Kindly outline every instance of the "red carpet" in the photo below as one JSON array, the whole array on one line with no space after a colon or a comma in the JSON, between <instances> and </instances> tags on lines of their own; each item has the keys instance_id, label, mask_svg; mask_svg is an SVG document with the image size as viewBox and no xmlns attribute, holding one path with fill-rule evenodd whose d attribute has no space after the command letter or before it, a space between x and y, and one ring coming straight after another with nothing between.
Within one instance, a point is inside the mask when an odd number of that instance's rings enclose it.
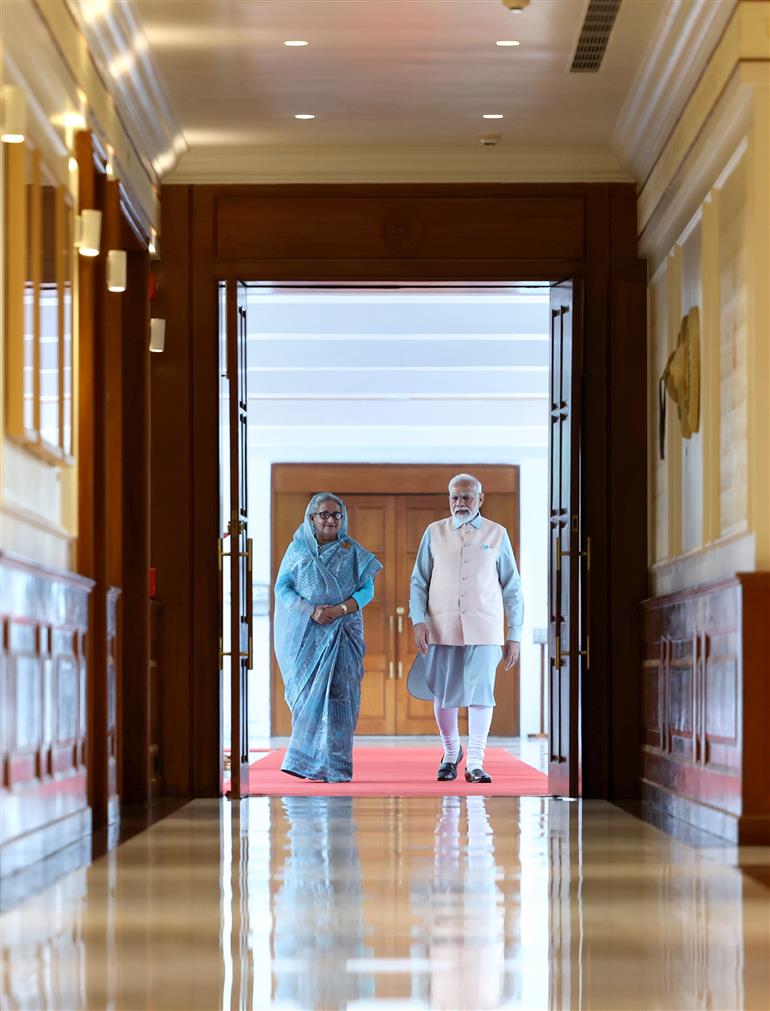
<instances>
[{"instance_id":1,"label":"red carpet","mask_svg":"<svg viewBox=\"0 0 770 1011\"><path fill-rule=\"evenodd\" d=\"M441 748L392 748L362 747L353 750L354 776L351 783L333 784L305 781L281 772L280 768L286 749L279 749L250 766L250 795L358 796L433 796L456 795L512 796L548 796L548 777L500 748L486 749L485 767L494 781L490 784L467 784L464 779L464 758L456 781L441 784L435 779Z\"/></svg>"}]
</instances>

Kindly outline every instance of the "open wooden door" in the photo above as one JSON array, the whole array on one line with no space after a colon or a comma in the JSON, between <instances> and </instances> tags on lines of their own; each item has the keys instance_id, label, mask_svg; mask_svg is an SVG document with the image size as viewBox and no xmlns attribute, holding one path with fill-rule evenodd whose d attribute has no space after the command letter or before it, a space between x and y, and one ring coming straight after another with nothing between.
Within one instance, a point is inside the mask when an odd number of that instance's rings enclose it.
<instances>
[{"instance_id":1,"label":"open wooden door","mask_svg":"<svg viewBox=\"0 0 770 1011\"><path fill-rule=\"evenodd\" d=\"M581 328L582 303L573 281L566 281L551 288L551 318L549 532L549 793L576 797L579 793L579 718L581 614L580 428L580 399L582 339Z\"/></svg>"},{"instance_id":2,"label":"open wooden door","mask_svg":"<svg viewBox=\"0 0 770 1011\"><path fill-rule=\"evenodd\" d=\"M230 798L237 799L248 795L248 674L253 665L252 541L248 536L247 457L247 290L242 281L227 281L219 304L225 319L221 353L224 369L221 379L221 404L220 477L222 488L222 534L219 547L219 562L223 623L220 651L220 667L230 683Z\"/></svg>"}]
</instances>

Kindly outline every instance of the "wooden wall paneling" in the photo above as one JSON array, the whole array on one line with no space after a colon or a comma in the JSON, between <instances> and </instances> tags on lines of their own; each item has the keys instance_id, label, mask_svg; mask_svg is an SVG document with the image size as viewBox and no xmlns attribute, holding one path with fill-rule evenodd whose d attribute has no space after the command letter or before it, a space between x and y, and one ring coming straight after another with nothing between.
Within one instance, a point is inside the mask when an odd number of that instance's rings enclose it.
<instances>
[{"instance_id":1,"label":"wooden wall paneling","mask_svg":"<svg viewBox=\"0 0 770 1011\"><path fill-rule=\"evenodd\" d=\"M3 765L0 786L0 871L4 878L89 835L91 829L86 752L88 717L86 708L87 666L85 643L88 627L88 598L94 582L71 573L52 571L0 551L0 619L2 623L2 662L0 666L0 759Z\"/></svg>"},{"instance_id":2,"label":"wooden wall paneling","mask_svg":"<svg viewBox=\"0 0 770 1011\"><path fill-rule=\"evenodd\" d=\"M257 259L292 260L301 249L305 258L323 260L341 256L349 260L382 260L397 255L422 259L488 259L502 255L507 259L584 259L585 219L582 195L533 195L525 196L495 195L489 189L478 195L418 195L412 190L398 196L384 196L361 185L356 196L348 193L336 200L322 190L308 193L309 187L295 187L278 195L246 193L236 187L219 192L215 198L215 256L219 261Z\"/></svg>"},{"instance_id":3,"label":"wooden wall paneling","mask_svg":"<svg viewBox=\"0 0 770 1011\"><path fill-rule=\"evenodd\" d=\"M123 672L120 695L121 761L122 799L127 803L142 803L148 799L150 786L150 723L152 716L150 701L150 628L149 577L150 555L150 355L148 349L149 317L148 287L149 277L149 258L147 253L130 247L127 222L123 221L123 248L127 248L127 291L121 297L123 341L122 351L123 396L122 403L122 576L123 580L121 653ZM159 426L156 437L162 442L165 434ZM168 467L172 466L173 456L168 455Z\"/></svg>"},{"instance_id":4,"label":"wooden wall paneling","mask_svg":"<svg viewBox=\"0 0 770 1011\"><path fill-rule=\"evenodd\" d=\"M102 320L104 403L104 498L105 586L107 597L105 665L106 722L105 771L108 811L107 822L111 823L119 817L118 782L119 757L121 747L117 714L121 677L121 654L123 563L123 504L124 496L123 467L123 351L122 300L126 295L106 291L106 262L108 250L121 248L122 227L119 184L117 180L105 179L103 183L102 276L104 287L101 300Z\"/></svg>"},{"instance_id":5,"label":"wooden wall paneling","mask_svg":"<svg viewBox=\"0 0 770 1011\"><path fill-rule=\"evenodd\" d=\"M194 523L186 553L172 552L183 572L172 577L179 593L192 558L196 663L188 692L177 699L186 713L194 702L193 725L198 732L194 758L189 746L178 753L179 760L200 762L196 782L218 792L219 720L218 685L210 673L216 666L215 567L205 556L216 534L216 346L216 279L237 278L259 281L338 283L395 280L451 283L584 278L586 294L585 418L584 471L586 530L593 538L592 666L581 690L584 755L584 794L606 796L613 790L614 762L631 752L619 739L610 751L610 688L614 686L616 705L622 705L623 670L612 672L611 602L619 591L624 608L630 596L622 587L641 578L634 554L630 564L609 569L609 528L610 447L616 423L622 436L627 419L618 421L618 400L610 404L609 344L613 322L610 264L611 213L623 211L613 238L613 252L618 255L623 243L635 250L636 228L622 209L635 188L628 186L622 203L611 198L608 184L510 185L425 185L415 186L242 186L165 186L163 192L163 238L171 289L168 297L187 314L192 301L194 367L186 373L192 384L184 388L184 372L177 376L175 407L188 413L193 439L176 446L172 470L188 469L175 498L193 503L177 521ZM227 246L228 238L217 234L216 200L221 196L276 199L326 199L312 213L333 221L344 206L347 222L353 222L349 207L358 207L361 233L366 232L370 259L351 257L345 238L316 240L311 249L298 242L289 247L281 232L260 222L259 244L242 250ZM581 200L583 213L580 229L569 215L560 217L560 227L572 236L543 256L531 223L515 233L496 232L492 241L458 258L455 228L473 230L473 224L461 220L476 199L551 198L556 208L563 197ZM438 243L426 205L431 200L448 198L447 217L455 216ZM409 203L419 219L396 214L360 200L375 197ZM627 772L619 768L617 795L626 789ZM238 253L240 258L218 259L217 250ZM175 648L190 649L168 631ZM625 366L619 357L613 383ZM375 256L379 241L385 246L382 256ZM176 248L172 264L168 241ZM178 529L171 534L179 547ZM180 235L189 237L180 249ZM281 247L281 258L271 251Z\"/></svg>"},{"instance_id":6,"label":"wooden wall paneling","mask_svg":"<svg viewBox=\"0 0 770 1011\"><path fill-rule=\"evenodd\" d=\"M78 570L94 580L88 638L88 701L89 723L88 744L89 796L95 826L105 825L117 812L117 805L111 792L108 755L108 701L109 697L108 628L107 466L107 330L104 239L103 234L100 255L92 258L79 256L78 319L79 323L78 370L78 511ZM104 177L96 168L91 133L81 132L76 136L79 188L79 208L105 209Z\"/></svg>"},{"instance_id":7,"label":"wooden wall paneling","mask_svg":"<svg viewBox=\"0 0 770 1011\"><path fill-rule=\"evenodd\" d=\"M591 586L591 668L587 672L585 660L581 667L579 756L580 794L586 797L608 797L611 787L610 726L609 694L612 647L608 626L613 589L609 584L609 550L606 534L609 528L609 497L610 479L607 466L612 422L608 399L609 297L609 260L610 205L608 187L593 186L587 198L587 262L584 275L583 384L581 428L581 495L583 538L592 537Z\"/></svg>"},{"instance_id":8,"label":"wooden wall paneling","mask_svg":"<svg viewBox=\"0 0 770 1011\"><path fill-rule=\"evenodd\" d=\"M612 770L612 797L631 797L636 794L641 773L640 664L640 602L648 595L647 558L647 385L646 261L638 259L633 235L636 227L636 202L631 188L610 185L610 232L609 397L608 408L612 422L610 430L608 504L609 536L609 581L613 589L609 628L612 647L609 699L610 763Z\"/></svg>"},{"instance_id":9,"label":"wooden wall paneling","mask_svg":"<svg viewBox=\"0 0 770 1011\"><path fill-rule=\"evenodd\" d=\"M766 675L767 651L770 646L770 573L747 573L644 602L644 649L641 668L644 677L641 709L643 797L653 804L712 833L745 844L770 842L770 776L766 759L767 715L770 693Z\"/></svg>"},{"instance_id":10,"label":"wooden wall paneling","mask_svg":"<svg viewBox=\"0 0 770 1011\"><path fill-rule=\"evenodd\" d=\"M457 473L470 470L481 480L486 494L501 492L518 495L518 467L505 465L441 464L352 464L340 463L304 464L283 463L272 466L272 487L274 492L299 492L311 496L312 488L330 490L340 494L448 494L448 481Z\"/></svg>"},{"instance_id":11,"label":"wooden wall paneling","mask_svg":"<svg viewBox=\"0 0 770 1011\"><path fill-rule=\"evenodd\" d=\"M96 289L96 261L92 258L77 256L78 280L78 313L77 424L76 445L78 456L78 520L77 565L80 573L89 574L93 571L96 549L94 541L95 527L94 516L97 475L94 464L95 420L95 385L96 379L94 354L97 320ZM87 131L76 134L75 149L78 166L79 207L96 208L96 185L91 136Z\"/></svg>"},{"instance_id":12,"label":"wooden wall paneling","mask_svg":"<svg viewBox=\"0 0 770 1011\"><path fill-rule=\"evenodd\" d=\"M105 667L106 693L105 716L106 720L105 769L107 804L107 824L111 824L118 820L120 815L118 784L119 780L120 754L120 733L118 719L118 694L120 687L121 651L120 618L121 588L109 586L107 590Z\"/></svg>"},{"instance_id":13,"label":"wooden wall paneling","mask_svg":"<svg viewBox=\"0 0 770 1011\"><path fill-rule=\"evenodd\" d=\"M163 754L161 688L163 681L162 659L163 655L163 604L157 600L151 600L150 605L150 645L148 669L149 673L149 743L148 751L149 759L149 799L155 799L163 794Z\"/></svg>"},{"instance_id":14,"label":"wooden wall paneling","mask_svg":"<svg viewBox=\"0 0 770 1011\"><path fill-rule=\"evenodd\" d=\"M220 619L216 544L219 533L219 391L218 304L217 279L212 273L210 259L212 218L194 213L191 237L193 311L191 325L194 352L191 357L192 405L191 427L194 450L192 461L193 524L192 533L193 556L192 653L195 686L191 698L191 733L194 744L191 756L191 777L195 797L216 795L221 789L222 722L221 715L222 686L218 671L218 643ZM192 206L194 212L198 198L197 188L192 189Z\"/></svg>"},{"instance_id":15,"label":"wooden wall paneling","mask_svg":"<svg viewBox=\"0 0 770 1011\"><path fill-rule=\"evenodd\" d=\"M742 808L741 839L746 844L770 844L770 762L768 758L768 715L770 711L770 679L768 675L768 659L770 655L770 572L742 573L737 576L741 587L742 659L743 696L735 700L739 706L738 717L741 723L743 747L741 781Z\"/></svg>"},{"instance_id":16,"label":"wooden wall paneling","mask_svg":"<svg viewBox=\"0 0 770 1011\"><path fill-rule=\"evenodd\" d=\"M123 366L123 303L126 298L135 297L136 292L116 293L106 291L106 285L102 303L105 364L106 486L107 514L107 579L110 586L122 586L123 544L122 536L123 520ZM106 180L104 184L104 201L102 239L102 255L106 258L109 250L122 248L122 218L120 204L120 183L116 180Z\"/></svg>"},{"instance_id":17,"label":"wooden wall paneling","mask_svg":"<svg viewBox=\"0 0 770 1011\"><path fill-rule=\"evenodd\" d=\"M193 552L192 531L193 509L193 474L191 347L190 187L164 187L162 203L162 257L155 269L159 292L151 305L151 314L166 319L166 341L164 353L148 355L151 378L151 564L156 569L158 597L163 601L165 631L161 664L164 676L161 692L164 791L170 796L192 795L191 762L192 651ZM219 490L214 486L210 492L216 496Z\"/></svg>"}]
</instances>

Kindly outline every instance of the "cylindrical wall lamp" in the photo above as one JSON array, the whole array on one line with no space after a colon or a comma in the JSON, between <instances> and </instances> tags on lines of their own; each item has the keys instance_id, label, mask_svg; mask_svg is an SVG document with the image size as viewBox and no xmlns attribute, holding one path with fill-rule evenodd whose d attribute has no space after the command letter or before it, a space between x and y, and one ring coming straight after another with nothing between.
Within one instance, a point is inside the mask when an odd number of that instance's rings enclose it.
<instances>
[{"instance_id":1,"label":"cylindrical wall lamp","mask_svg":"<svg viewBox=\"0 0 770 1011\"><path fill-rule=\"evenodd\" d=\"M25 141L27 124L27 103L26 94L22 88L12 85L5 85L2 89L2 141L6 143L21 143Z\"/></svg>"},{"instance_id":2,"label":"cylindrical wall lamp","mask_svg":"<svg viewBox=\"0 0 770 1011\"><path fill-rule=\"evenodd\" d=\"M102 220L102 212L94 209L85 209L80 212L79 239L79 253L84 256L91 257L98 256L100 249L101 228Z\"/></svg>"},{"instance_id":3,"label":"cylindrical wall lamp","mask_svg":"<svg viewBox=\"0 0 770 1011\"><path fill-rule=\"evenodd\" d=\"M150 341L149 350L152 352L163 352L165 345L165 329L166 323L165 319L159 318L151 318L150 323Z\"/></svg>"},{"instance_id":4,"label":"cylindrical wall lamp","mask_svg":"<svg viewBox=\"0 0 770 1011\"><path fill-rule=\"evenodd\" d=\"M107 287L110 292L125 292L127 285L127 254L125 250L111 249L107 255Z\"/></svg>"}]
</instances>

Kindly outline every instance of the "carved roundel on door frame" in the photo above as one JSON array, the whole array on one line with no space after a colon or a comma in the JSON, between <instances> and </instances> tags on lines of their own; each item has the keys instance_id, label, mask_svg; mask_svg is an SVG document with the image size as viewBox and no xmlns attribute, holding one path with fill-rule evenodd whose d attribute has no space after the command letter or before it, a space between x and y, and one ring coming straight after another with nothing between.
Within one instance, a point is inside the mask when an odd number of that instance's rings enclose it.
<instances>
[{"instance_id":1,"label":"carved roundel on door frame","mask_svg":"<svg viewBox=\"0 0 770 1011\"><path fill-rule=\"evenodd\" d=\"M386 246L395 253L403 254L415 252L421 244L425 230L423 222L419 215L411 209L395 208L385 214L382 222L381 231L382 238Z\"/></svg>"}]
</instances>

